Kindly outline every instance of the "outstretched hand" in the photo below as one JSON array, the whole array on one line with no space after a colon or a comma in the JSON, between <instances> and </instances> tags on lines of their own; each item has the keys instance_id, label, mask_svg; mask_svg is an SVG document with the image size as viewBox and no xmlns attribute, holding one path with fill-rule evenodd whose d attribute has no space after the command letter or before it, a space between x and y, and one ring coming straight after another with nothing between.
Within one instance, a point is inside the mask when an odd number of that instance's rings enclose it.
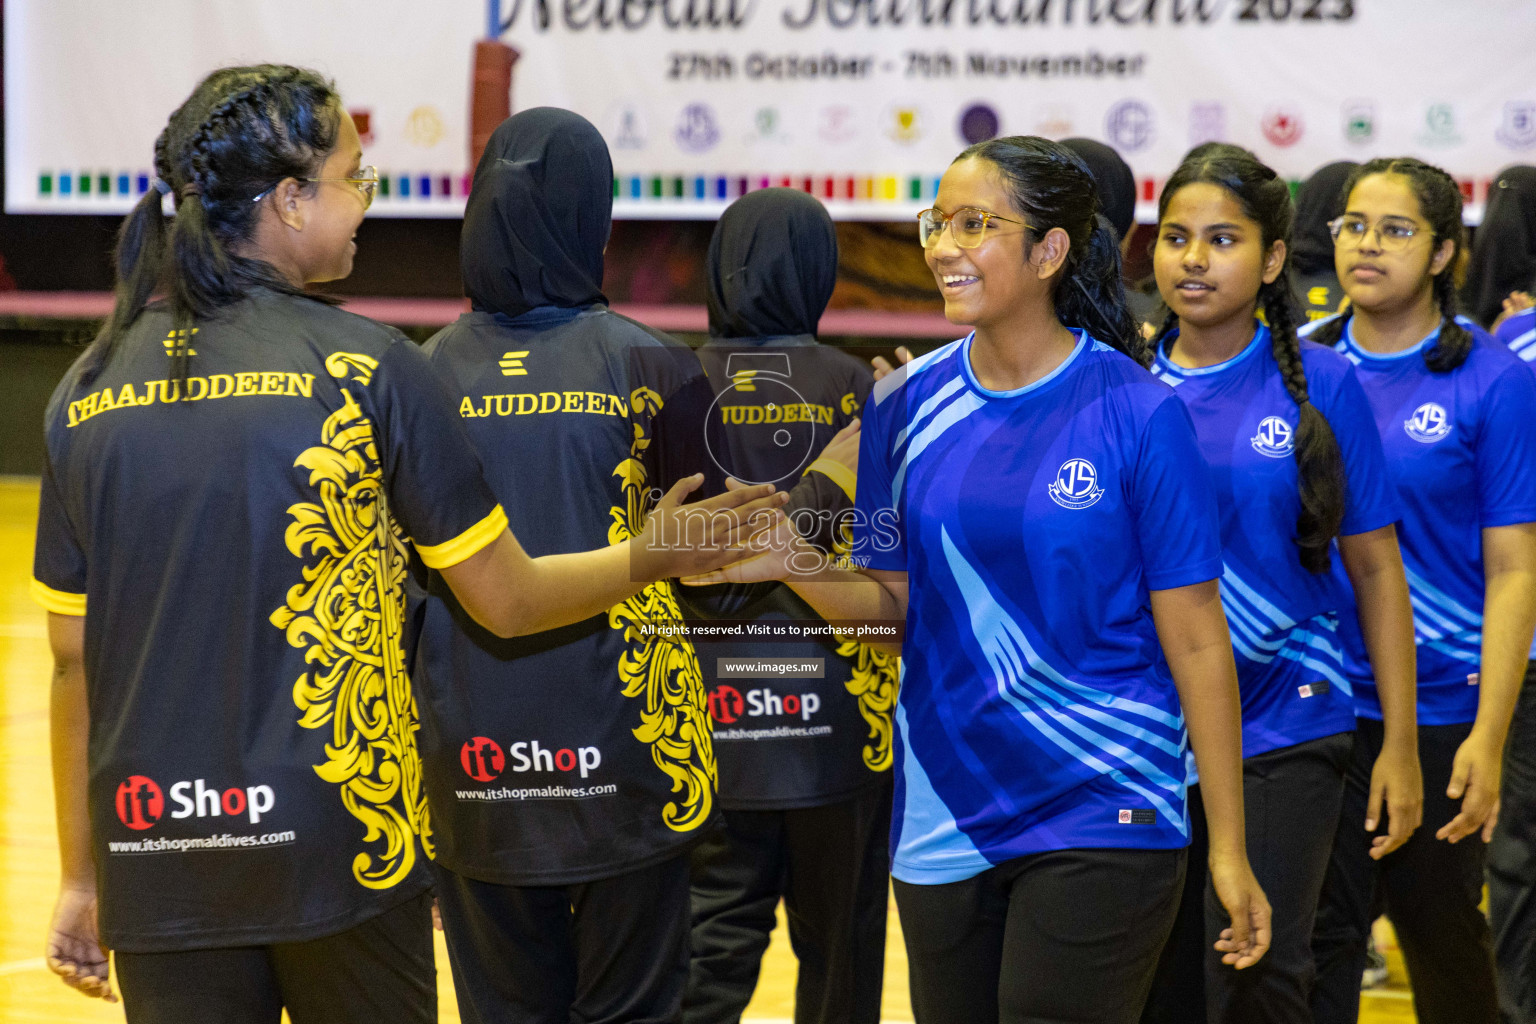
<instances>
[{"instance_id":1,"label":"outstretched hand","mask_svg":"<svg viewBox=\"0 0 1536 1024\"><path fill-rule=\"evenodd\" d=\"M788 501L789 494L776 491L771 484L733 488L707 499L684 505L683 500L703 483L703 473L679 480L656 504L638 541L647 561L643 569L646 578L655 579L695 575L735 562L751 553L744 547L751 538L783 521L780 507Z\"/></svg>"},{"instance_id":2,"label":"outstretched hand","mask_svg":"<svg viewBox=\"0 0 1536 1024\"><path fill-rule=\"evenodd\" d=\"M749 539L739 560L708 572L682 577L683 584L699 586L721 583L752 583L784 580L812 575L827 565L827 556L801 538L790 521L780 513L777 522ZM734 493L743 493L747 486L734 479L727 479L727 488Z\"/></svg>"}]
</instances>

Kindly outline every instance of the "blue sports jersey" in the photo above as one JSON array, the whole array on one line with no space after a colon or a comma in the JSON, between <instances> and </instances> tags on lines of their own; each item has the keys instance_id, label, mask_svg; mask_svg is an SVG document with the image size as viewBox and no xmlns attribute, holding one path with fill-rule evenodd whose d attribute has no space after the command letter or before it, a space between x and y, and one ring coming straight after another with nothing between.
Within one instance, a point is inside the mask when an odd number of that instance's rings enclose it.
<instances>
[{"instance_id":1,"label":"blue sports jersey","mask_svg":"<svg viewBox=\"0 0 1536 1024\"><path fill-rule=\"evenodd\" d=\"M1458 319L1475 337L1465 363L1449 374L1432 373L1422 355L1438 339L1438 328L1414 347L1391 354L1370 353L1355 343L1351 322L1337 348L1354 364L1382 438L1389 474L1396 483L1403 510L1399 539L1413 607L1417 649L1418 719L1421 726L1473 722L1477 710L1484 590L1481 532L1484 528L1536 521L1536 380L1507 349L1466 319ZM1381 711L1357 625L1349 615L1344 628L1346 671L1355 689L1357 715L1380 720Z\"/></svg>"},{"instance_id":2,"label":"blue sports jersey","mask_svg":"<svg viewBox=\"0 0 1536 1024\"><path fill-rule=\"evenodd\" d=\"M1532 307L1508 318L1494 331L1494 337L1504 344L1536 372L1536 307ZM1533 639L1530 655L1531 660L1536 661L1536 638Z\"/></svg>"},{"instance_id":3,"label":"blue sports jersey","mask_svg":"<svg viewBox=\"0 0 1536 1024\"><path fill-rule=\"evenodd\" d=\"M1293 442L1300 410L1289 394L1273 354L1269 328L1259 323L1252 340L1238 355L1218 364L1195 369L1179 367L1160 351L1153 372L1173 387L1189 410L1218 501L1223 553L1222 600L1232 638L1243 704L1243 752L1245 757L1354 729L1355 713L1338 634L1339 608L1351 598L1332 573L1315 574L1302 567L1294 540L1300 507ZM1311 402L1328 420L1340 447L1347 476L1346 512L1341 534L1359 534L1393 523L1400 515L1369 406L1347 359L1324 347L1304 342L1301 353ZM1176 331L1165 342L1171 348Z\"/></svg>"},{"instance_id":4,"label":"blue sports jersey","mask_svg":"<svg viewBox=\"0 0 1536 1024\"><path fill-rule=\"evenodd\" d=\"M961 880L1020 855L1066 848L1178 848L1188 844L1183 757L1188 744L1180 704L1153 625L1148 592L1208 581L1221 576L1217 511L1187 412L1169 388L1120 353L1080 332L1077 347L1058 369L1028 387L1002 393L981 387L970 368L970 337L923 356L876 384L863 418L854 557L870 568L908 572L910 589L898 708L893 875L924 885Z\"/></svg>"},{"instance_id":5,"label":"blue sports jersey","mask_svg":"<svg viewBox=\"0 0 1536 1024\"><path fill-rule=\"evenodd\" d=\"M1495 333L1495 337L1535 370L1536 368L1536 308L1529 308L1508 318L1500 325Z\"/></svg>"}]
</instances>

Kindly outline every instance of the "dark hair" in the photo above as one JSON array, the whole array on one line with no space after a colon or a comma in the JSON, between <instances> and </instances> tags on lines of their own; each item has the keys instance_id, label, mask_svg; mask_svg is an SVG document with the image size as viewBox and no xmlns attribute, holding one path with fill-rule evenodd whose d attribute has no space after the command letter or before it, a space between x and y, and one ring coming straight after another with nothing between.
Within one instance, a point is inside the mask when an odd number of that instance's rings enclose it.
<instances>
[{"instance_id":1,"label":"dark hair","mask_svg":"<svg viewBox=\"0 0 1536 1024\"><path fill-rule=\"evenodd\" d=\"M250 236L260 206L253 200L286 178L313 176L337 142L342 110L333 84L312 71L281 65L224 68L209 75L173 114L155 143L154 166L161 183L144 195L120 227L115 255L117 283L114 310L85 355L81 370L87 379L104 365L122 334L132 325L157 290L166 293L176 331L186 330L260 286L290 294L304 294L266 262L235 254L234 245ZM181 382L187 377L187 344L173 347L172 377ZM173 197L177 213L168 226L162 214L162 188Z\"/></svg>"},{"instance_id":2,"label":"dark hair","mask_svg":"<svg viewBox=\"0 0 1536 1024\"><path fill-rule=\"evenodd\" d=\"M1027 219L1029 246L1041 239L1053 227L1061 227L1069 237L1068 256L1054 287L1055 314L1065 326L1081 328L1145 366L1150 364L1151 352L1126 308L1117 235L1101 210L1095 179L1080 157L1060 144L1034 135L996 138L967 147L954 162L972 158L987 160L999 169L1015 208Z\"/></svg>"},{"instance_id":3,"label":"dark hair","mask_svg":"<svg viewBox=\"0 0 1536 1024\"><path fill-rule=\"evenodd\" d=\"M1454 268L1466 246L1462 194L1455 180L1442 169L1411 157L1373 159L1357 168L1346 182L1335 208L1335 216L1347 209L1348 197L1364 178L1374 175L1397 175L1405 178L1432 230L1432 249L1438 248L1447 238L1453 242L1454 248L1442 271L1434 276L1433 297L1443 320L1436 344L1424 352L1424 361L1433 373L1449 373L1462 365L1471 349L1474 337L1455 319L1459 310ZM1331 345L1338 343L1353 312L1353 304L1340 315L1321 322L1312 337L1320 343Z\"/></svg>"},{"instance_id":4,"label":"dark hair","mask_svg":"<svg viewBox=\"0 0 1536 1024\"><path fill-rule=\"evenodd\" d=\"M1273 282L1261 283L1256 297L1270 329L1272 351L1288 393L1299 409L1292 453L1297 464L1300 505L1295 538L1302 566L1316 574L1329 569L1331 543L1342 525L1346 499L1346 474L1337 440L1326 417L1311 402L1292 309L1288 259ZM1289 244L1293 213L1288 184L1248 151L1229 147L1207 151L1205 155L1181 164L1167 182L1159 201L1159 224L1163 219L1173 195L1188 185L1203 183L1221 187L1240 204L1246 217L1258 224L1266 252L1277 240ZM1171 311L1158 336L1159 345L1178 320Z\"/></svg>"}]
</instances>

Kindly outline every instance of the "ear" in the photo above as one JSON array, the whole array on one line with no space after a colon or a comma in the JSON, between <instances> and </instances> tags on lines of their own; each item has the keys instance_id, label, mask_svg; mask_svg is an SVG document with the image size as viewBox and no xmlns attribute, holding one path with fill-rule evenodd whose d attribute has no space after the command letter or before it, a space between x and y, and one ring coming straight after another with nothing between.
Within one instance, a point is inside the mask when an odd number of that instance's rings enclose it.
<instances>
[{"instance_id":1,"label":"ear","mask_svg":"<svg viewBox=\"0 0 1536 1024\"><path fill-rule=\"evenodd\" d=\"M1066 231L1060 227L1052 227L1043 238L1032 246L1028 255L1028 262L1035 267L1039 279L1048 280L1060 271L1066 261L1070 248L1070 238Z\"/></svg>"},{"instance_id":2,"label":"ear","mask_svg":"<svg viewBox=\"0 0 1536 1024\"><path fill-rule=\"evenodd\" d=\"M1443 240L1432 256L1429 269L1431 275L1437 275L1446 270L1456 250L1456 245L1453 239L1448 238Z\"/></svg>"},{"instance_id":3,"label":"ear","mask_svg":"<svg viewBox=\"0 0 1536 1024\"><path fill-rule=\"evenodd\" d=\"M283 224L294 231L302 231L306 225L308 217L307 204L303 203L304 195L304 184L291 177L283 180L273 189L271 194L264 202L271 204Z\"/></svg>"},{"instance_id":4,"label":"ear","mask_svg":"<svg viewBox=\"0 0 1536 1024\"><path fill-rule=\"evenodd\" d=\"M1271 246L1266 254L1262 274L1262 280L1264 284L1271 284L1278 278L1285 264L1287 250L1285 240L1277 239Z\"/></svg>"}]
</instances>

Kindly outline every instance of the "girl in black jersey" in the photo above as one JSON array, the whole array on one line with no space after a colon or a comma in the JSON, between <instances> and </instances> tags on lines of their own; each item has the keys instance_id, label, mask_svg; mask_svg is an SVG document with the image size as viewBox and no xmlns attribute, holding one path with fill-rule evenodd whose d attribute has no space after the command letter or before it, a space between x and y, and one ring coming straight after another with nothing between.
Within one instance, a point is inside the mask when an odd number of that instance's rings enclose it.
<instances>
[{"instance_id":1,"label":"girl in black jersey","mask_svg":"<svg viewBox=\"0 0 1536 1024\"><path fill-rule=\"evenodd\" d=\"M796 1021L879 1024L888 897L887 866L897 660L842 633L798 640L728 637L701 647L700 661L714 719L723 823L692 852L692 960L683 1017L685 1024L723 1024L738 1020L753 994L781 896L799 968L794 1005ZM859 413L874 381L867 363L816 341L816 328L837 280L838 248L833 221L819 201L797 190L775 188L754 192L733 202L714 229L706 271L711 339L698 351L716 395L712 419L724 424L727 454L721 460L734 478L794 486L786 513L806 534L838 548L837 523L852 519ZM821 620L788 586L774 583L723 594L684 591L685 611L776 627ZM817 678L735 676L725 666L758 661L818 663ZM820 456L813 454L841 427L844 431ZM834 445L849 449L841 460L833 454Z\"/></svg>"},{"instance_id":2,"label":"girl in black jersey","mask_svg":"<svg viewBox=\"0 0 1536 1024\"><path fill-rule=\"evenodd\" d=\"M418 725L403 655L405 567L413 557L440 573L470 617L503 636L542 630L580 619L640 591L648 582L726 559L743 531L677 509L699 477L681 480L631 542L580 554L531 559L511 534L453 409L420 353L399 333L304 295L306 284L346 277L376 180L332 85L311 71L268 65L215 71L177 111L156 143L157 186L123 224L117 253L118 303L99 337L58 386L49 407L33 592L51 614L53 760L63 879L48 941L48 965L82 993L111 999L106 950L114 949L129 1022L277 1021L285 1007L294 1023L434 1019L436 1004L425 875L416 836L429 837L414 736ZM737 514L780 503L783 497L756 495ZM175 220L162 219L162 193L174 197Z\"/></svg>"}]
</instances>

